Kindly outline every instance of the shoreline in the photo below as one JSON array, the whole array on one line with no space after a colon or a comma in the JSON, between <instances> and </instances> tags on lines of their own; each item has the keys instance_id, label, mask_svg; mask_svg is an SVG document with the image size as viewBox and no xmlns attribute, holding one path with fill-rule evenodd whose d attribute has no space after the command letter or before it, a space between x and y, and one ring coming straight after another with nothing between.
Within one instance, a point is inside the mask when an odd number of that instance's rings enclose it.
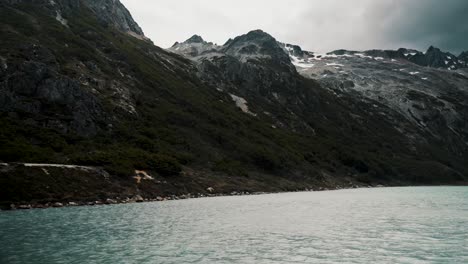
<instances>
[{"instance_id":1,"label":"shoreline","mask_svg":"<svg viewBox=\"0 0 468 264\"><path fill-rule=\"evenodd\" d=\"M159 196L155 198L145 198L140 195L137 195L131 198L127 197L122 199L117 197L113 199L109 198L103 200L72 202L74 201L66 202L65 201L59 202L37 203L14 203L10 204L10 208L1 208L0 211L9 211L24 210L43 209L84 206L98 206L107 205L128 204L137 203L160 202L192 199L205 198L239 196L244 196L287 193L306 192L313 192L336 191L342 190L363 189L393 188L416 187L459 187L468 186L468 182L464 184L452 185L445 184L443 185L391 185L359 186L331 188L326 188L320 187L315 189L308 189L292 191L266 192L242 192L220 193L210 193L206 194L200 193L193 194L189 193L179 195Z\"/></svg>"}]
</instances>

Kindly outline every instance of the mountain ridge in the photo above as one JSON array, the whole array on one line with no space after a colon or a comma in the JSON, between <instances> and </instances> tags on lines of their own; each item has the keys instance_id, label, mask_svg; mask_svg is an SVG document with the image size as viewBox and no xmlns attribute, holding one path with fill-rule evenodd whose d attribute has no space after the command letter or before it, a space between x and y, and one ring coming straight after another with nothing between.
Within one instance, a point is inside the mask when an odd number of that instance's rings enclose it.
<instances>
[{"instance_id":1,"label":"mountain ridge","mask_svg":"<svg viewBox=\"0 0 468 264\"><path fill-rule=\"evenodd\" d=\"M341 49L325 53L327 55L333 54L336 55L342 55L363 54L366 56L377 57L381 57L393 59L403 59L421 66L427 66L435 68L445 68L449 70L454 70L468 67L466 61L468 57L467 52L463 52L458 56L454 55L451 53L442 51L438 48L430 45L426 52L419 51L414 49L400 48L396 50L390 50L378 49L357 51ZM294 55L298 57L304 56L305 53L308 57L314 57L315 52L307 51L303 50L299 45L285 43L277 41L279 45L284 47L293 49L295 53ZM244 36L251 34L258 36L259 32L263 36L267 35L270 37L272 36L266 33L259 29L249 31ZM238 36L233 39L231 37L223 46L216 46L216 49L227 49L227 46L232 44L233 40L242 36ZM212 42L207 42L199 36L195 34L192 38L195 37L202 39L194 43L208 43L212 44ZM167 49L167 50L178 53L175 49L180 42L176 42L173 46ZM190 44L190 38L182 43ZM253 49L250 53L256 53ZM290 51L286 51L287 55ZM245 52L248 51L246 48Z\"/></svg>"}]
</instances>

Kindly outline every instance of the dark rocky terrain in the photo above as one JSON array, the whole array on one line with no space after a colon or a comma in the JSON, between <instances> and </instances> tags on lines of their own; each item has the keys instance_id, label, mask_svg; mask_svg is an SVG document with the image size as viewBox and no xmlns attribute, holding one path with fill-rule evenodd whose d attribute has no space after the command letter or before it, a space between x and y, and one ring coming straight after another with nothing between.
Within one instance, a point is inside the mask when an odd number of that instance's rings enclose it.
<instances>
[{"instance_id":1,"label":"dark rocky terrain","mask_svg":"<svg viewBox=\"0 0 468 264\"><path fill-rule=\"evenodd\" d=\"M4 162L0 168L1 204L46 203L77 201L83 202L141 196L152 199L174 195L293 190L379 185L465 184L468 178L467 153L468 148L467 105L468 74L466 52L457 57L433 47L426 52L403 49L392 51L374 50L362 52L341 50L325 54L303 51L299 46L281 43L260 29L229 40L222 46L207 42L197 35L166 50L159 48L151 42L119 1L65 0L9 0L0 2L0 161ZM40 165L30 166L21 163L72 164L80 167Z\"/></svg>"}]
</instances>

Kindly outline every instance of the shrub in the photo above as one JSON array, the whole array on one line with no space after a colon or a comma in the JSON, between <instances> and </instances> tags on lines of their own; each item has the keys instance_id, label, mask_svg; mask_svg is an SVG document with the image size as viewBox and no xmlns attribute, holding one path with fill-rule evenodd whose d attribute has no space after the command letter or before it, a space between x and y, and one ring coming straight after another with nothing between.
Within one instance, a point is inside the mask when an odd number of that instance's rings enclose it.
<instances>
[{"instance_id":1,"label":"shrub","mask_svg":"<svg viewBox=\"0 0 468 264\"><path fill-rule=\"evenodd\" d=\"M161 154L153 154L146 162L149 168L150 169L154 170L163 176L179 175L182 169L180 164L177 160L172 157Z\"/></svg>"},{"instance_id":2,"label":"shrub","mask_svg":"<svg viewBox=\"0 0 468 264\"><path fill-rule=\"evenodd\" d=\"M245 165L243 164L239 161L227 159L223 159L217 162L216 162L213 168L214 171L218 171L226 173L229 175L237 175L248 176L248 174L246 170Z\"/></svg>"},{"instance_id":3,"label":"shrub","mask_svg":"<svg viewBox=\"0 0 468 264\"><path fill-rule=\"evenodd\" d=\"M256 148L251 154L251 156L255 165L265 170L270 171L276 170L282 168L283 166L279 157L274 154L271 150L268 150L264 148Z\"/></svg>"},{"instance_id":4,"label":"shrub","mask_svg":"<svg viewBox=\"0 0 468 264\"><path fill-rule=\"evenodd\" d=\"M11 141L5 142L7 141L0 140L0 160L6 162L49 162L53 157L54 152L49 148L44 148L27 143L16 139Z\"/></svg>"}]
</instances>

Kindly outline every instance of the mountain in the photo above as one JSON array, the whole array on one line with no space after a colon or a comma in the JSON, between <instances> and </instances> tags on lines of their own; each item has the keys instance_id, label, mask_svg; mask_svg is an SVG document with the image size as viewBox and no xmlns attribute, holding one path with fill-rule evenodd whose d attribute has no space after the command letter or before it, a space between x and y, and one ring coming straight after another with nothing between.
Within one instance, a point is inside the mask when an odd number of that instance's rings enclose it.
<instances>
[{"instance_id":1,"label":"mountain","mask_svg":"<svg viewBox=\"0 0 468 264\"><path fill-rule=\"evenodd\" d=\"M0 3L0 123L0 183L6 191L0 193L0 203L4 205L28 202L89 201L124 198L138 195L152 199L174 195L278 191L376 185L447 184L465 183L467 179L466 97L467 80L464 69L448 70L421 66L411 62L412 50L355 52L343 50L325 54L304 51L299 46L281 43L266 32L255 30L229 40L223 45L213 44L196 35L165 50L151 43L120 1L65 0L61 1L10 0Z\"/></svg>"},{"instance_id":2,"label":"mountain","mask_svg":"<svg viewBox=\"0 0 468 264\"><path fill-rule=\"evenodd\" d=\"M468 51L466 51L462 52L458 57L459 62L458 60L458 62L463 65L465 66L463 67L468 67Z\"/></svg>"},{"instance_id":3,"label":"mountain","mask_svg":"<svg viewBox=\"0 0 468 264\"><path fill-rule=\"evenodd\" d=\"M458 58L452 54L447 52L443 52L439 49L432 46L423 54L419 52L408 59L418 65L440 68L445 68L449 70L453 70L458 68L460 66L465 66L463 65L459 65Z\"/></svg>"},{"instance_id":4,"label":"mountain","mask_svg":"<svg viewBox=\"0 0 468 264\"><path fill-rule=\"evenodd\" d=\"M413 62L413 58L419 55L432 58L437 54L445 54L431 47L425 56L417 52L402 49L395 51L374 51L357 52L339 51L309 58L297 57L290 51L290 55L301 75L318 80L325 87L340 95L355 96L356 100L369 99L377 102L374 107L377 112L381 110L382 105L396 112L407 121L418 127L419 132L416 138L427 138L423 134L428 133L456 155L464 155L468 140L467 128L465 123L468 113L467 102L467 77L464 71L443 70L436 68L435 59L432 67L423 67Z\"/></svg>"},{"instance_id":5,"label":"mountain","mask_svg":"<svg viewBox=\"0 0 468 264\"><path fill-rule=\"evenodd\" d=\"M405 60L421 66L425 66L433 68L443 68L449 70L455 70L467 67L465 62L463 60L463 56L467 56L465 54L461 54L462 57L458 57L448 52L443 52L438 48L430 46L424 54L423 52L411 49L401 48L397 50L369 50L360 52L356 51L338 50L328 53L328 55L350 55L361 54L365 56L381 58L392 59L396 59Z\"/></svg>"},{"instance_id":6,"label":"mountain","mask_svg":"<svg viewBox=\"0 0 468 264\"><path fill-rule=\"evenodd\" d=\"M218 48L218 46L210 42L210 43L207 42L203 40L203 38L197 35L193 35L192 37L181 43L176 42L169 50L176 52L180 54L185 55L191 58L197 57L202 55L207 52L216 52Z\"/></svg>"}]
</instances>

